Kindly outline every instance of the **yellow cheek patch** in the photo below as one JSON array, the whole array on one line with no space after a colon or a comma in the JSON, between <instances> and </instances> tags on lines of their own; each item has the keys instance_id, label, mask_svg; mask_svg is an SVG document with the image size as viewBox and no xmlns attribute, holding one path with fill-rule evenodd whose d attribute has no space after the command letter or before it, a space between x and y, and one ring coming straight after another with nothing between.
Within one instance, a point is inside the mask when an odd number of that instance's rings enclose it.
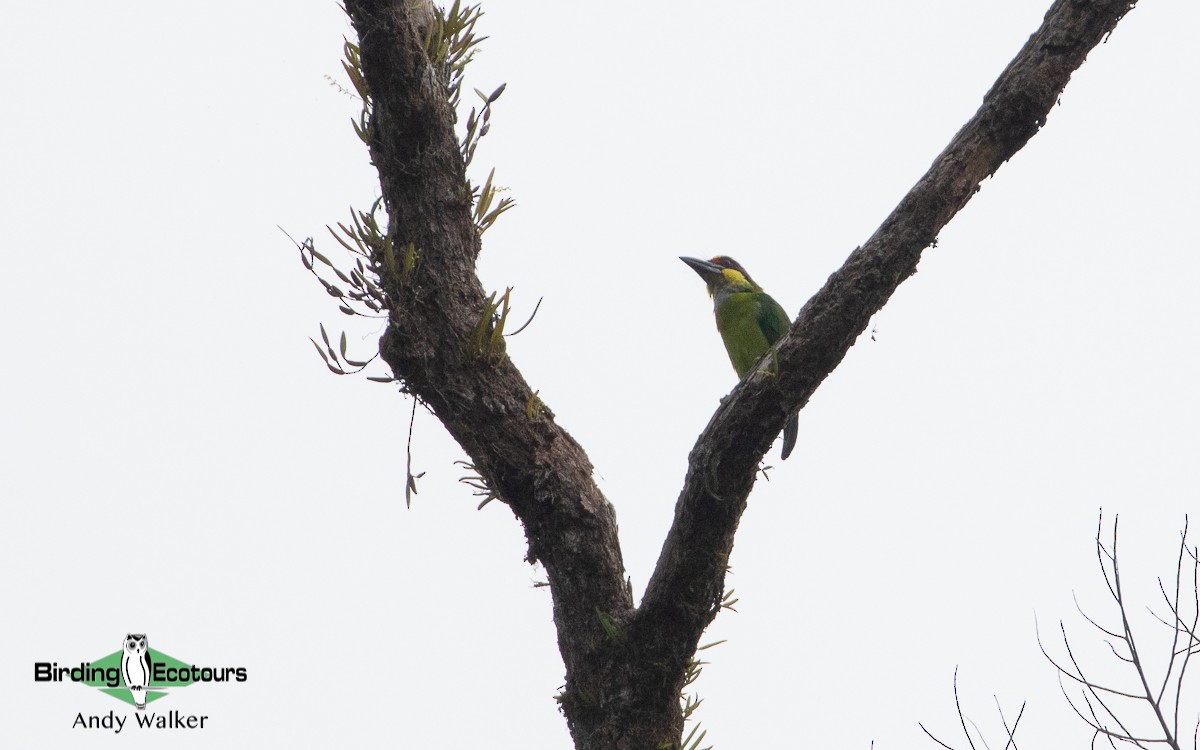
<instances>
[{"instance_id":1,"label":"yellow cheek patch","mask_svg":"<svg viewBox=\"0 0 1200 750\"><path fill-rule=\"evenodd\" d=\"M744 275L740 272L734 269L728 268L724 268L722 271L723 275L728 282L734 285L747 285L748 283Z\"/></svg>"}]
</instances>

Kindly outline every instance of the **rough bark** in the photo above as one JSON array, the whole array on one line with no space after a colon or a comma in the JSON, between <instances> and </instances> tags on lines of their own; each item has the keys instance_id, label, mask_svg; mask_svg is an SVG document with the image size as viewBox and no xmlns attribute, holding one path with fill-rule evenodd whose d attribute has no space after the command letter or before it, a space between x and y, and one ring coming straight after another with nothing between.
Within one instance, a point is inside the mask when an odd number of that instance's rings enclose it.
<instances>
[{"instance_id":1,"label":"rough bark","mask_svg":"<svg viewBox=\"0 0 1200 750\"><path fill-rule=\"evenodd\" d=\"M760 461L791 412L804 406L825 377L833 370L900 284L915 272L923 250L933 244L939 232L989 178L1039 130L1075 70L1135 4L1127 1L1057 0L1042 23L985 96L980 107L868 241L854 251L804 307L776 351L775 377L749 377L719 406L691 453L687 478L676 507L675 518L637 617L659 621L663 647L694 648L703 628L712 618L723 587L726 561Z\"/></svg>"},{"instance_id":2,"label":"rough bark","mask_svg":"<svg viewBox=\"0 0 1200 750\"><path fill-rule=\"evenodd\" d=\"M393 308L379 349L395 375L428 405L470 456L481 476L522 523L528 542L528 559L541 561L547 572L567 681L561 704L578 749L678 747L683 726L678 694L701 633L718 611L727 562L758 464L790 413L803 406L903 280L914 273L922 252L985 180L1038 131L1074 70L1134 4L1130 2L1059 0L983 101L982 106L865 245L857 249L801 311L789 335L778 345L773 376L749 377L721 404L692 452L674 522L640 608L635 609L625 578L614 510L593 482L590 459L547 409L529 410L533 393L511 360L481 353L472 334L485 312L485 293L473 269L480 249L444 82L430 64L422 44L431 17L428 0L347 0L346 6L359 37L363 71L374 103L369 132L371 156L379 174L394 247L416 246L420 259L409 276L382 279Z\"/></svg>"}]
</instances>

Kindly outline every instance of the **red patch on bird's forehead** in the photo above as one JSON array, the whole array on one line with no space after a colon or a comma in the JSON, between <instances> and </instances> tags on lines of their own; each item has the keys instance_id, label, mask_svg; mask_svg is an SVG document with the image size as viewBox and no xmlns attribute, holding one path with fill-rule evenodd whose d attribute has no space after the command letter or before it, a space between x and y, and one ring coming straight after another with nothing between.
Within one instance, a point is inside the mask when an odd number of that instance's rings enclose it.
<instances>
[{"instance_id":1,"label":"red patch on bird's forehead","mask_svg":"<svg viewBox=\"0 0 1200 750\"><path fill-rule=\"evenodd\" d=\"M748 277L746 270L736 261L728 256L719 255L710 259L709 262L724 269L730 269L738 272Z\"/></svg>"}]
</instances>

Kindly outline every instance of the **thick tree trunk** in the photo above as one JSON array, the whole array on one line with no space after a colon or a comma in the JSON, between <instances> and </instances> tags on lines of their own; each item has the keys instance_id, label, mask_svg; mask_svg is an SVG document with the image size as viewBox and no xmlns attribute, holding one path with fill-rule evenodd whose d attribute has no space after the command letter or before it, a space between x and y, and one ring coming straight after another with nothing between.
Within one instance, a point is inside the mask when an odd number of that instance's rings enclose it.
<instances>
[{"instance_id":1,"label":"thick tree trunk","mask_svg":"<svg viewBox=\"0 0 1200 750\"><path fill-rule=\"evenodd\" d=\"M524 525L529 561L541 560L547 571L567 681L561 705L579 750L642 750L678 747L683 727L679 693L701 634L719 609L727 561L758 463L790 414L805 403L904 279L914 273L922 252L979 187L1039 129L1074 70L1134 4L1125 0L1059 0L985 98L982 106L878 230L806 305L777 351L778 378L749 378L720 406L693 451L674 521L641 607L635 609L624 571L613 508L596 487L587 455L547 409L530 410L534 395L510 359L481 351L475 333L485 314L485 293L473 269L480 248L444 78L432 66L423 45L434 17L429 0L346 0L360 43L362 68L371 96L370 152L379 173L394 248L415 247L417 262L408 274L380 277L392 309L379 349L395 375L432 410L471 457L481 477Z\"/></svg>"}]
</instances>

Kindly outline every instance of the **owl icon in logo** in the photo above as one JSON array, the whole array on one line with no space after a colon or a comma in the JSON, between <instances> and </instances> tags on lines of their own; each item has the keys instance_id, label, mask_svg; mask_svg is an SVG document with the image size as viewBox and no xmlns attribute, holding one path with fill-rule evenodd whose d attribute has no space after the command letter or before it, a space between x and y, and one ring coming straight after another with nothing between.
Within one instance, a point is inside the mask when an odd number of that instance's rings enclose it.
<instances>
[{"instance_id":1,"label":"owl icon in logo","mask_svg":"<svg viewBox=\"0 0 1200 750\"><path fill-rule=\"evenodd\" d=\"M126 634L123 644L123 653L121 661L121 673L125 683L131 693L135 707L139 710L145 710L147 691L151 677L152 665L148 650L148 642L146 634Z\"/></svg>"}]
</instances>

